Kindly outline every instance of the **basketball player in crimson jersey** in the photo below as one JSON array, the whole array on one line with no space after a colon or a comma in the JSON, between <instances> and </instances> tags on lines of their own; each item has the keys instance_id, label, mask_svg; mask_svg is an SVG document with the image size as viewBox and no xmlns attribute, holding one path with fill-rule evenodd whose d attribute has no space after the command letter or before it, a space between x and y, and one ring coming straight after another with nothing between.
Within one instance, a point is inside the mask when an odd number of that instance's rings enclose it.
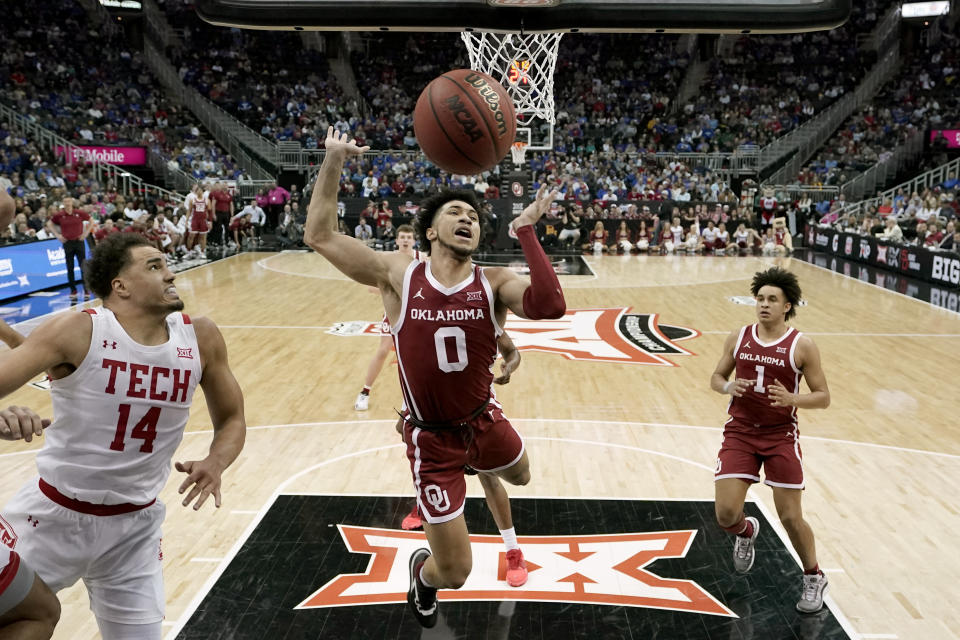
<instances>
[{"instance_id":1,"label":"basketball player in crimson jersey","mask_svg":"<svg viewBox=\"0 0 960 640\"><path fill-rule=\"evenodd\" d=\"M523 485L530 481L529 461L520 436L504 416L491 390L498 337L508 309L524 319L561 318L567 309L557 278L536 237L535 225L557 195L542 188L535 199L512 224L531 270L529 284L507 268L480 268L471 261L481 239L481 208L474 192L443 192L424 201L417 219L421 246L431 254L430 262L418 262L405 255L377 253L351 237L334 233L340 175L345 158L367 151L331 127L327 131L326 152L308 210L305 241L351 279L380 289L395 341L401 385L407 410L404 437L430 549L420 549L410 558L411 583L407 601L420 624L430 628L437 622L437 588L460 588L473 569L469 537L463 514L465 495L464 464L468 464L480 472L493 473L512 484Z\"/></svg>"},{"instance_id":2,"label":"basketball player in crimson jersey","mask_svg":"<svg viewBox=\"0 0 960 640\"><path fill-rule=\"evenodd\" d=\"M516 535L509 498L499 479L495 475L484 473L478 475L488 505L505 544L507 561L506 580L510 586L519 587L526 583L528 572ZM355 401L355 410L367 410L370 390L393 346L389 320L385 315L381 325L382 336L376 353L368 366L365 385ZM512 372L520 365L521 355L505 331L497 339L499 352L503 355L501 374L493 380L495 384L508 384ZM411 225L401 225L397 230L397 253L408 255L416 261L425 261L428 257L415 248L415 231ZM400 524L404 530L422 529L422 519L419 504L415 502L410 512ZM402 436L404 421L402 416L397 423L396 429ZM476 474L469 466L465 472Z\"/></svg>"},{"instance_id":3,"label":"basketball player in crimson jersey","mask_svg":"<svg viewBox=\"0 0 960 640\"><path fill-rule=\"evenodd\" d=\"M821 610L828 579L818 567L813 531L803 517L801 503L804 478L797 420L797 408L809 409L829 407L830 396L817 347L811 339L785 323L795 315L802 294L796 275L776 267L754 275L751 290L756 300L757 323L733 332L726 338L723 354L711 378L711 389L731 397L715 474L715 512L720 527L736 536L734 546L734 565L737 572L745 573L753 566L755 555L754 543L759 532L759 520L744 515L743 508L749 485L760 481L760 467L764 469L765 483L771 486L778 515L802 563L803 569L801 597L795 608L804 614ZM810 392L801 394L800 377L805 379Z\"/></svg>"},{"instance_id":4,"label":"basketball player in crimson jersey","mask_svg":"<svg viewBox=\"0 0 960 640\"><path fill-rule=\"evenodd\" d=\"M103 300L103 307L56 315L42 324L14 350L0 353L0 397L11 393L44 371L50 376L55 421L45 431L45 447L37 454L39 477L25 484L3 510L2 518L14 537L13 550L29 562L54 592L84 580L103 640L160 640L164 608L160 539L165 507L156 498L168 478L172 456L182 437L196 385L202 385L215 431L207 458L175 464L177 470L188 475L179 488L196 511L211 495L220 507L220 476L239 454L245 437L242 393L228 365L224 341L213 321L180 313L183 307L162 253L137 234L114 234L97 245L85 271L88 287Z\"/></svg>"}]
</instances>

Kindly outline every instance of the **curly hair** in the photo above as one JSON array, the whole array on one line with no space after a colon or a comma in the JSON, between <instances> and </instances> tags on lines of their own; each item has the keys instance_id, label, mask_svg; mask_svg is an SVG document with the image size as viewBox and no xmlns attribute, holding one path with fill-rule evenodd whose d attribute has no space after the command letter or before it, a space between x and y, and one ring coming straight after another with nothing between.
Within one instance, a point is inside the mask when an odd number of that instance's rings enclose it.
<instances>
[{"instance_id":1,"label":"curly hair","mask_svg":"<svg viewBox=\"0 0 960 640\"><path fill-rule=\"evenodd\" d=\"M785 315L785 319L789 320L796 314L796 310L801 300L801 289L796 275L784 269L778 267L774 267L765 271L757 272L752 280L751 291L753 296L757 296L761 288L767 285L777 287L782 291L787 301L792 305Z\"/></svg>"},{"instance_id":2,"label":"curly hair","mask_svg":"<svg viewBox=\"0 0 960 640\"><path fill-rule=\"evenodd\" d=\"M482 209L480 201L476 193L470 190L443 190L438 193L423 200L420 204L421 208L415 219L415 226L420 247L423 252L431 253L431 242L426 236L426 230L432 226L435 214L447 203L455 200L459 200L467 203L478 213L480 224L480 241L483 241L483 228L486 215Z\"/></svg>"},{"instance_id":3,"label":"curly hair","mask_svg":"<svg viewBox=\"0 0 960 640\"><path fill-rule=\"evenodd\" d=\"M86 288L102 299L106 299L112 291L112 281L130 262L131 256L130 249L141 246L151 247L155 246L144 237L136 233L116 233L107 236L95 247L90 258L85 261L83 271Z\"/></svg>"}]
</instances>

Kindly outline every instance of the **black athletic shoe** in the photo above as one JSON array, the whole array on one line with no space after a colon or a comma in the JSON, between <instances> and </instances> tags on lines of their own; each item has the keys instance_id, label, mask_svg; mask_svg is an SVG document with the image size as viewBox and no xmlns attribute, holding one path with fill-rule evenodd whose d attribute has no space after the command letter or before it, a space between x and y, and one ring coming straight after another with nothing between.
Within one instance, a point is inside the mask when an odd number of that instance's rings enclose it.
<instances>
[{"instance_id":1,"label":"black athletic shoe","mask_svg":"<svg viewBox=\"0 0 960 640\"><path fill-rule=\"evenodd\" d=\"M424 587L419 582L416 575L423 562L432 555L427 548L422 548L415 551L411 556L409 561L410 583L407 598L410 609L420 625L426 628L431 628L436 625L438 616L437 599L437 590Z\"/></svg>"},{"instance_id":2,"label":"black athletic shoe","mask_svg":"<svg viewBox=\"0 0 960 640\"><path fill-rule=\"evenodd\" d=\"M478 471L471 466L469 465L464 465L463 470L465 475L468 475L473 476L478 475Z\"/></svg>"}]
</instances>

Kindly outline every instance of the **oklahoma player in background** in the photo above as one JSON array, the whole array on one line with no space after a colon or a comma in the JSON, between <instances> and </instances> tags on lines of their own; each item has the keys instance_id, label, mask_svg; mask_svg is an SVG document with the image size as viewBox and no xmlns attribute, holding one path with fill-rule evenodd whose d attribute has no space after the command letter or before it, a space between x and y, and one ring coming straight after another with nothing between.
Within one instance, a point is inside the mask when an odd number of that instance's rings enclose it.
<instances>
[{"instance_id":1,"label":"oklahoma player in background","mask_svg":"<svg viewBox=\"0 0 960 640\"><path fill-rule=\"evenodd\" d=\"M179 492L190 490L182 504L199 509L211 494L220 507L220 476L242 450L245 434L242 393L228 365L224 340L212 320L179 314L183 306L161 252L138 234L114 234L97 245L85 271L88 287L103 300L102 308L56 314L11 351L0 353L0 397L11 393L45 371L49 373L55 421L45 431L45 447L37 454L38 477L26 483L6 506L1 515L16 537L13 548L55 592L84 579L103 640L160 640L164 606L160 545L165 506L156 499L169 476L171 459L182 438L196 385L202 385L215 431L207 458L175 464L178 471L188 474Z\"/></svg>"},{"instance_id":2,"label":"oklahoma player in background","mask_svg":"<svg viewBox=\"0 0 960 640\"><path fill-rule=\"evenodd\" d=\"M778 515L803 565L802 595L795 608L804 614L821 610L828 579L818 567L813 531L803 518L801 502L804 479L796 410L829 407L830 396L817 347L811 339L785 323L794 316L802 295L796 275L776 267L754 275L751 290L755 298L758 323L744 327L730 334L725 342L723 354L711 378L711 388L718 393L731 395L715 476L715 510L718 523L724 530L736 535L734 547L734 565L737 572L745 573L753 566L755 555L754 543L759 532L758 519L744 516L743 507L749 485L760 481L760 467L764 469L765 483L772 487ZM800 393L800 377L805 379L811 393ZM735 379L727 380L735 370Z\"/></svg>"},{"instance_id":3,"label":"oklahoma player in background","mask_svg":"<svg viewBox=\"0 0 960 640\"><path fill-rule=\"evenodd\" d=\"M424 201L417 217L421 247L432 255L427 264L399 254L377 253L353 238L335 233L340 175L345 158L368 150L330 127L327 134L326 151L308 210L305 241L351 279L379 288L395 339L401 385L407 410L404 434L418 500L426 521L424 527L432 552L422 548L411 555L408 601L415 617L426 628L437 624L437 588L460 588L473 569L469 537L463 514L465 495L464 464L522 486L530 481L529 461L520 436L503 415L498 402L491 398L492 369L507 308L524 319L560 318L567 309L555 273L536 238L535 225L557 195L543 188L513 224L530 268L531 284L505 268L480 268L471 261L481 239L481 208L474 191L442 192Z\"/></svg>"},{"instance_id":4,"label":"oklahoma player in background","mask_svg":"<svg viewBox=\"0 0 960 640\"><path fill-rule=\"evenodd\" d=\"M198 182L186 197L183 205L187 216L189 216L187 246L188 251L197 257L205 257L207 238L213 218L213 207L209 192L204 191Z\"/></svg>"}]
</instances>

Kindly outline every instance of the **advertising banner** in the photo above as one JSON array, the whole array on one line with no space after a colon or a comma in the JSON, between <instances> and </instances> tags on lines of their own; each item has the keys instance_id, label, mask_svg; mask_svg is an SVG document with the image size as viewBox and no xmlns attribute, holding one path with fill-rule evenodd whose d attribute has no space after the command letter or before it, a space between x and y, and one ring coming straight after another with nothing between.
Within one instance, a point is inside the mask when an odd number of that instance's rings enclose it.
<instances>
[{"instance_id":1,"label":"advertising banner","mask_svg":"<svg viewBox=\"0 0 960 640\"><path fill-rule=\"evenodd\" d=\"M62 244L55 239L36 242L0 247L0 301L68 283L65 256ZM81 281L81 272L79 267L75 265L74 270L77 280Z\"/></svg>"}]
</instances>

